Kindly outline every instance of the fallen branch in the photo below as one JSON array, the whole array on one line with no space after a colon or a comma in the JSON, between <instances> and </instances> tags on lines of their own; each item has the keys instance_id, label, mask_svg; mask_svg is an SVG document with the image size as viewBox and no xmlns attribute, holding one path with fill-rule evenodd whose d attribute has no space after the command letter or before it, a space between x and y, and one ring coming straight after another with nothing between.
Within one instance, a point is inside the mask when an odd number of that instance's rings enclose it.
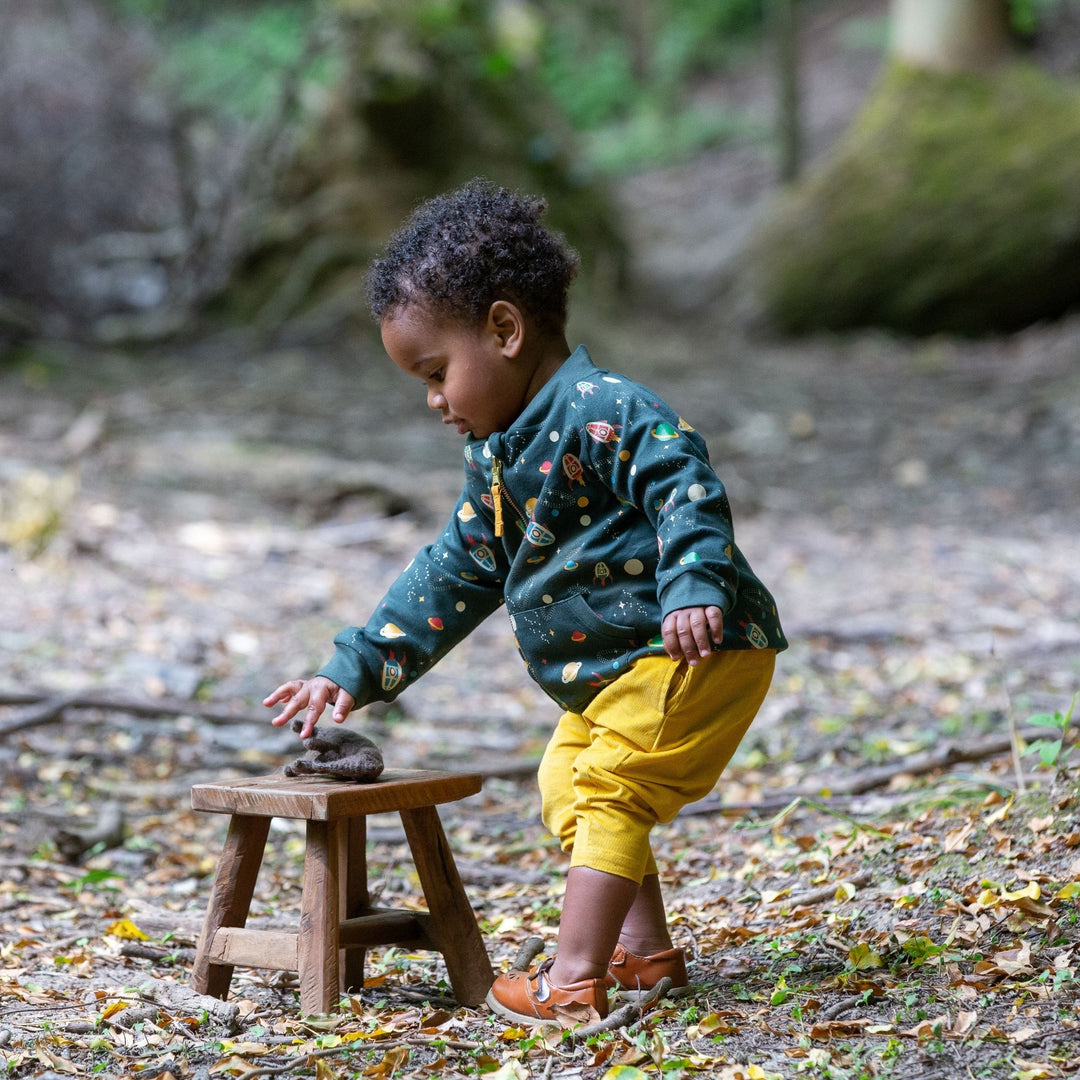
<instances>
[{"instance_id":1,"label":"fallen branch","mask_svg":"<svg viewBox=\"0 0 1080 1080\"><path fill-rule=\"evenodd\" d=\"M67 694L36 699L28 709L4 723L0 723L0 739L16 731L25 730L51 722L61 717L63 712L78 700L76 695ZM0 696L0 704L25 704L21 701L7 702Z\"/></svg>"},{"instance_id":2,"label":"fallen branch","mask_svg":"<svg viewBox=\"0 0 1080 1080\"><path fill-rule=\"evenodd\" d=\"M0 705L29 705L38 707L0 724L0 738L13 732L64 718L63 714L70 710L96 709L145 717L170 716L192 716L214 724L257 723L261 725L267 721L265 716L254 717L238 714L229 709L191 700L137 698L105 691L91 691L76 694L56 695L45 692L0 692Z\"/></svg>"},{"instance_id":3,"label":"fallen branch","mask_svg":"<svg viewBox=\"0 0 1080 1080\"><path fill-rule=\"evenodd\" d=\"M189 963L194 961L197 951L191 947L169 948L153 945L138 941L130 941L123 944L120 951L122 956L135 959L144 959L167 966L178 962Z\"/></svg>"},{"instance_id":4,"label":"fallen branch","mask_svg":"<svg viewBox=\"0 0 1080 1080\"><path fill-rule=\"evenodd\" d=\"M838 886L845 883L858 887L862 887L872 883L873 875L869 872L864 871L852 876L845 877L821 887L788 897L784 901L785 905L792 908L816 904L835 897Z\"/></svg>"},{"instance_id":5,"label":"fallen branch","mask_svg":"<svg viewBox=\"0 0 1080 1080\"><path fill-rule=\"evenodd\" d=\"M65 828L58 829L54 838L56 848L67 863L77 864L85 853L94 849L104 850L120 847L124 842L126 830L125 816L122 805L115 801L108 801L102 807L97 821L90 829L80 830Z\"/></svg>"},{"instance_id":6,"label":"fallen branch","mask_svg":"<svg viewBox=\"0 0 1080 1080\"><path fill-rule=\"evenodd\" d=\"M853 796L886 786L898 775L923 775L961 763L982 760L1012 752L1014 735L1010 732L1003 735L988 735L973 739L963 745L949 744L913 754L898 761L858 771L850 776L801 785L789 789L768 803L739 805L746 809L770 809L776 804L783 806L800 797L822 799L838 796ZM717 798L706 798L684 807L680 814L685 815L724 813L733 809ZM1017 729L1016 736L1025 741L1045 736L1045 729L1032 726Z\"/></svg>"},{"instance_id":7,"label":"fallen branch","mask_svg":"<svg viewBox=\"0 0 1080 1080\"><path fill-rule=\"evenodd\" d=\"M571 1030L570 1034L576 1040L583 1040L603 1032L618 1030L637 1021L648 1006L670 992L672 985L671 979L665 976L647 994L642 996L636 1001L628 1002L609 1014L605 1019Z\"/></svg>"},{"instance_id":8,"label":"fallen branch","mask_svg":"<svg viewBox=\"0 0 1080 1080\"><path fill-rule=\"evenodd\" d=\"M528 970L533 960L544 948L544 940L537 936L531 936L522 943L510 967L511 971L523 972Z\"/></svg>"}]
</instances>

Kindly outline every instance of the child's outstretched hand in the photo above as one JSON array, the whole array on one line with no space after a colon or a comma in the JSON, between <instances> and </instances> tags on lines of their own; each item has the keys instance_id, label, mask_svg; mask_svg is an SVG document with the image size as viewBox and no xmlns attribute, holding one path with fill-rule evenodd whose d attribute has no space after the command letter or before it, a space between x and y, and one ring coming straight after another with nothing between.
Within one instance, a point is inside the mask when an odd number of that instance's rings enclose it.
<instances>
[{"instance_id":1,"label":"child's outstretched hand","mask_svg":"<svg viewBox=\"0 0 1080 1080\"><path fill-rule=\"evenodd\" d=\"M307 680L292 680L281 685L262 701L265 706L270 708L284 702L281 712L270 721L274 726L281 726L287 723L303 709L307 710L300 733L301 740L308 738L327 705L334 703L333 720L341 724L356 705L355 699L335 683L321 675Z\"/></svg>"},{"instance_id":2,"label":"child's outstretched hand","mask_svg":"<svg viewBox=\"0 0 1080 1080\"><path fill-rule=\"evenodd\" d=\"M715 643L719 643L723 636L723 614L719 607L711 605L706 607L689 607L670 612L663 620L661 629L665 650L674 661L684 660L691 666L710 654Z\"/></svg>"}]
</instances>

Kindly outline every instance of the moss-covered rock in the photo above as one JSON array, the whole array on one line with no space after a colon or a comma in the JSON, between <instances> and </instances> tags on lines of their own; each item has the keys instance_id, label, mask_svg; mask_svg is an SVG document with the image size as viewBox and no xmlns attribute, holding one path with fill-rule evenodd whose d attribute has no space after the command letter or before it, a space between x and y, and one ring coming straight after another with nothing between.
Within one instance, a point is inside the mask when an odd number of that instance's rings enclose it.
<instances>
[{"instance_id":1,"label":"moss-covered rock","mask_svg":"<svg viewBox=\"0 0 1080 1080\"><path fill-rule=\"evenodd\" d=\"M793 332L875 325L918 334L946 331L972 335L1015 329L1080 305L1080 86L1051 77L1028 65L1011 65L990 74L939 74L897 66L890 68L841 145L824 165L785 195L752 244L750 261L767 315L782 330Z\"/></svg>"}]
</instances>

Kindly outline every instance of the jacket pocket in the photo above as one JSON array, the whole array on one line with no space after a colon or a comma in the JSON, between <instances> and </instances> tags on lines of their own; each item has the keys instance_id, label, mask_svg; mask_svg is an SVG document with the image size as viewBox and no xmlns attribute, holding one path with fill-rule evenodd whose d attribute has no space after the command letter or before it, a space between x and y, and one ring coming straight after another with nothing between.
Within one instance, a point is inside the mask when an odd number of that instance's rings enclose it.
<instances>
[{"instance_id":1,"label":"jacket pocket","mask_svg":"<svg viewBox=\"0 0 1080 1080\"><path fill-rule=\"evenodd\" d=\"M591 608L583 596L574 595L563 600L537 608L512 613L511 621L518 647L531 675L553 699L566 708L578 711L603 687L626 669L628 657L637 647L637 630L607 622Z\"/></svg>"}]
</instances>

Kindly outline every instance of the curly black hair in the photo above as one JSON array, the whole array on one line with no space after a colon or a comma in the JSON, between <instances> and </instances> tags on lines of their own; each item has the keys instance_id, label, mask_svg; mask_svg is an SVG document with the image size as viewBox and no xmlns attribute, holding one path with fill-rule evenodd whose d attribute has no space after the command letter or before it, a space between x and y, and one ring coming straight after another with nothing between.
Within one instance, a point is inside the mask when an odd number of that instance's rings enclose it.
<instances>
[{"instance_id":1,"label":"curly black hair","mask_svg":"<svg viewBox=\"0 0 1080 1080\"><path fill-rule=\"evenodd\" d=\"M367 278L367 296L372 316L379 323L410 303L426 304L440 313L465 323L484 320L491 304L500 298L514 303L545 332L562 333L566 323L568 290L578 268L578 254L561 235L539 224L547 205L542 198L516 193L478 177L457 190L433 198L421 204L389 240L384 255L373 262Z\"/></svg>"}]
</instances>

